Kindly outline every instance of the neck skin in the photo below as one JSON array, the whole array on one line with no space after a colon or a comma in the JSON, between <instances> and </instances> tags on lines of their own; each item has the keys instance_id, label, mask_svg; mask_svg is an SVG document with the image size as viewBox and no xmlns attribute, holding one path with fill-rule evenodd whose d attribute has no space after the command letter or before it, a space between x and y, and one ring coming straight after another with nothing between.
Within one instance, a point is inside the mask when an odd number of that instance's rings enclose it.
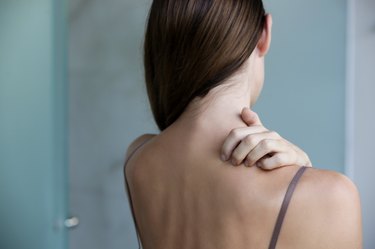
<instances>
[{"instance_id":1,"label":"neck skin","mask_svg":"<svg viewBox=\"0 0 375 249\"><path fill-rule=\"evenodd\" d=\"M262 88L264 77L264 58L269 49L271 40L272 18L269 14L267 14L264 28L261 36L254 50L248 59L237 73L232 77L213 89L203 98L197 98L193 100L178 119L162 133L165 134L170 134L169 139L181 144L187 145L191 141L190 145L196 150L207 148L211 148L220 153L221 145L232 129L248 126L242 121L241 114L243 107L251 107L255 102Z\"/></svg>"},{"instance_id":2,"label":"neck skin","mask_svg":"<svg viewBox=\"0 0 375 249\"><path fill-rule=\"evenodd\" d=\"M206 148L211 147L215 152L219 152L223 142L232 129L247 126L241 119L241 112L244 107L250 107L256 100L252 98L252 86L256 85L253 75L250 69L246 70L237 74L213 89L203 98L197 98L192 101L180 118L169 127L173 130L177 130L179 138L186 142L189 141L196 145L199 140L199 147L202 146Z\"/></svg>"},{"instance_id":3,"label":"neck skin","mask_svg":"<svg viewBox=\"0 0 375 249\"><path fill-rule=\"evenodd\" d=\"M231 86L224 84L213 89L203 98L198 98L194 99L179 119L178 122L184 123L189 127L207 132L213 129L216 131L226 130L233 127L233 125L244 124L240 116L241 112L244 107L249 107L251 102L251 94L249 86L246 79L235 81Z\"/></svg>"}]
</instances>

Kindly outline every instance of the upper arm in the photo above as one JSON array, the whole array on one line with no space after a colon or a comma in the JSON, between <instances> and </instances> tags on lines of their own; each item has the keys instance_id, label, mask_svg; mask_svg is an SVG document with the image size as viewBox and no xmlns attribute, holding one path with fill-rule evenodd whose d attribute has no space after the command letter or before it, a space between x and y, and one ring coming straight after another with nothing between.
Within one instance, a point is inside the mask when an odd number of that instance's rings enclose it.
<instances>
[{"instance_id":1,"label":"upper arm","mask_svg":"<svg viewBox=\"0 0 375 249\"><path fill-rule=\"evenodd\" d=\"M292 233L298 234L299 243L306 243L303 248L325 248L358 249L362 248L362 227L360 201L358 190L352 181L344 175L335 172L316 170L313 169L306 172L308 174L305 180L301 185L301 189L294 201L291 202L292 209L290 213L290 221L286 220L287 225Z\"/></svg>"},{"instance_id":2,"label":"upper arm","mask_svg":"<svg viewBox=\"0 0 375 249\"><path fill-rule=\"evenodd\" d=\"M325 225L329 228L326 234L326 239L328 240L332 239L336 248L362 248L362 230L361 211L359 194L357 188L351 180L342 174L335 173L336 175L332 181L332 190L322 199L328 203L325 209L327 219Z\"/></svg>"}]
</instances>

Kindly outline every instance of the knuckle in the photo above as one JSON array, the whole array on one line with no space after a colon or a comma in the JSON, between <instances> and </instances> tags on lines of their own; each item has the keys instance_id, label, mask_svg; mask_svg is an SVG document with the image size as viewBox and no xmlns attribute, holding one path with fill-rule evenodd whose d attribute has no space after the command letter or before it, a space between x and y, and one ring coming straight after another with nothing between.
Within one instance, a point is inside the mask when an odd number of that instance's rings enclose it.
<instances>
[{"instance_id":1,"label":"knuckle","mask_svg":"<svg viewBox=\"0 0 375 249\"><path fill-rule=\"evenodd\" d=\"M233 136L235 132L235 129L233 129L229 132L229 136Z\"/></svg>"},{"instance_id":2,"label":"knuckle","mask_svg":"<svg viewBox=\"0 0 375 249\"><path fill-rule=\"evenodd\" d=\"M253 145L254 141L254 140L253 136L249 135L248 135L243 139L245 140L243 140L246 145L249 146Z\"/></svg>"},{"instance_id":3,"label":"knuckle","mask_svg":"<svg viewBox=\"0 0 375 249\"><path fill-rule=\"evenodd\" d=\"M270 167L272 166L268 163L264 162L260 164L260 167L265 170L270 170L274 167Z\"/></svg>"},{"instance_id":4,"label":"knuckle","mask_svg":"<svg viewBox=\"0 0 375 249\"><path fill-rule=\"evenodd\" d=\"M235 138L237 138L239 135L239 131L237 129L233 129L231 130L229 135Z\"/></svg>"},{"instance_id":5,"label":"knuckle","mask_svg":"<svg viewBox=\"0 0 375 249\"><path fill-rule=\"evenodd\" d=\"M297 162L298 161L298 157L299 157L298 153L294 150L292 154L292 157L293 161Z\"/></svg>"},{"instance_id":6,"label":"knuckle","mask_svg":"<svg viewBox=\"0 0 375 249\"><path fill-rule=\"evenodd\" d=\"M275 159L274 159L276 164L280 164L284 162L285 159L283 155L281 154L277 154L276 156L275 154Z\"/></svg>"},{"instance_id":7,"label":"knuckle","mask_svg":"<svg viewBox=\"0 0 375 249\"><path fill-rule=\"evenodd\" d=\"M261 144L262 148L267 150L272 148L272 140L268 139L265 139L261 141Z\"/></svg>"}]
</instances>

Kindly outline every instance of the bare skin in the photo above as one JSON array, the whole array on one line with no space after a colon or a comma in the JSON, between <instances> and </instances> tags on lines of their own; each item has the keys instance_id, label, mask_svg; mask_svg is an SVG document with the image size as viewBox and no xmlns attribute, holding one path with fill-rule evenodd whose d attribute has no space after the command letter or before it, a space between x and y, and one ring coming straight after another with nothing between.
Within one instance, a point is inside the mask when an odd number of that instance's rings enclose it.
<instances>
[{"instance_id":1,"label":"bare skin","mask_svg":"<svg viewBox=\"0 0 375 249\"><path fill-rule=\"evenodd\" d=\"M295 166L284 167L273 171L265 171L257 167L234 167L227 162L223 162L212 154L196 140L187 138L182 134L176 134L172 131L154 137L136 152L127 165L126 172L129 183L137 222L144 249L202 248L206 249L235 248L267 248L287 186L299 167ZM358 193L353 183L344 176L334 172L309 168L302 177L294 194L286 216L276 248L289 248L322 249L341 248L345 249L362 248L361 219ZM139 138L134 145L138 144L147 139L147 135Z\"/></svg>"},{"instance_id":2,"label":"bare skin","mask_svg":"<svg viewBox=\"0 0 375 249\"><path fill-rule=\"evenodd\" d=\"M229 249L267 248L286 189L300 165L291 165L267 172L258 167L233 167L230 160L223 162L220 158L225 142L232 130L249 128L241 118L241 111L244 106L252 106L260 93L264 79L264 57L270 47L272 19L267 15L267 21L261 38L251 56L241 71L226 82L210 91L206 98L194 100L176 122L158 135L144 135L135 140L128 149L127 157L146 139L151 139L133 154L126 167L126 174L128 181L138 227L144 249ZM330 171L308 168L298 184L287 212L277 245L277 249L311 249L358 249L362 248L362 237L359 193L353 183L343 175ZM248 143L237 156L238 161L252 154L257 144ZM268 141L262 145L268 148L274 147L276 143ZM228 150L235 154L235 150Z\"/></svg>"},{"instance_id":3,"label":"bare skin","mask_svg":"<svg viewBox=\"0 0 375 249\"><path fill-rule=\"evenodd\" d=\"M257 113L246 107L241 111L241 118L248 127L244 127L233 129L231 131L224 141L221 151L221 157L223 161L229 160L235 167L243 163L247 166L256 166L266 170L270 170L285 166L295 165L311 167L313 166L307 154L297 146L288 141L282 137L275 131L271 131L264 127Z\"/></svg>"}]
</instances>

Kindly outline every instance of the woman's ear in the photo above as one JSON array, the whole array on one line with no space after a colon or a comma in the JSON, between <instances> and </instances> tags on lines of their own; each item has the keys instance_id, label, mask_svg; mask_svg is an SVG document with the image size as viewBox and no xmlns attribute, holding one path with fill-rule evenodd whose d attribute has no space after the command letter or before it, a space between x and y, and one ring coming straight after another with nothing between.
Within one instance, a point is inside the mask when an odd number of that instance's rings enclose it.
<instances>
[{"instance_id":1,"label":"woman's ear","mask_svg":"<svg viewBox=\"0 0 375 249\"><path fill-rule=\"evenodd\" d=\"M271 41L272 21L272 17L271 14L266 14L265 19L265 23L261 37L257 44L258 54L261 57L265 56L267 53L270 47Z\"/></svg>"}]
</instances>

